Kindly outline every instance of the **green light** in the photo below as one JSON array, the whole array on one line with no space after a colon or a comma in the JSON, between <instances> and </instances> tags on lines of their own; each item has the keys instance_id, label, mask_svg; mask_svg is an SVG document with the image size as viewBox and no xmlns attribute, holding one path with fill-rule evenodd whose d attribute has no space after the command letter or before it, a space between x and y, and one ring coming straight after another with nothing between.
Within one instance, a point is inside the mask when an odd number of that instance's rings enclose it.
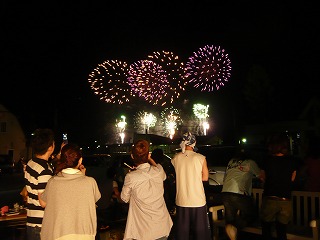
<instances>
[{"instance_id":1,"label":"green light","mask_svg":"<svg viewBox=\"0 0 320 240\"><path fill-rule=\"evenodd\" d=\"M200 119L204 119L208 117L209 117L208 112L209 105L206 105L206 106L202 104L194 104L193 107L193 111L196 117Z\"/></svg>"}]
</instances>

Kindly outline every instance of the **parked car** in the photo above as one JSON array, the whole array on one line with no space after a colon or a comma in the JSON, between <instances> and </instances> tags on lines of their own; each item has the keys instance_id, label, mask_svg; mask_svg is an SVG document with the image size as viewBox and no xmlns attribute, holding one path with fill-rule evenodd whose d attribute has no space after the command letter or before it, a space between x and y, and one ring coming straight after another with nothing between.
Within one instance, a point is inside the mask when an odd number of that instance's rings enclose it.
<instances>
[{"instance_id":1,"label":"parked car","mask_svg":"<svg viewBox=\"0 0 320 240\"><path fill-rule=\"evenodd\" d=\"M95 167L109 167L111 164L111 155L109 154L94 154L90 155L84 155L83 158L83 164L86 168Z\"/></svg>"},{"instance_id":2,"label":"parked car","mask_svg":"<svg viewBox=\"0 0 320 240\"><path fill-rule=\"evenodd\" d=\"M204 146L198 146L198 150L197 152L202 154L207 157L206 158L207 163L209 171L209 185L218 186L222 186L226 167L229 161L233 156L235 152L236 148L235 146L218 146L206 145Z\"/></svg>"}]
</instances>

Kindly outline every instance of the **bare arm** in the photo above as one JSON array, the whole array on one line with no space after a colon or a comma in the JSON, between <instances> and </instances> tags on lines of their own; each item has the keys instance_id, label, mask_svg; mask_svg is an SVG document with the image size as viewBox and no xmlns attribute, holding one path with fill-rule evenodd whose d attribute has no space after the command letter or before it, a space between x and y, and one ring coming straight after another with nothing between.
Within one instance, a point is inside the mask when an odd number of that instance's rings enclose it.
<instances>
[{"instance_id":1,"label":"bare arm","mask_svg":"<svg viewBox=\"0 0 320 240\"><path fill-rule=\"evenodd\" d=\"M59 153L58 154L57 153L55 157L59 160L60 160L61 156L61 152L62 148L67 144L64 142L62 142Z\"/></svg>"},{"instance_id":2,"label":"bare arm","mask_svg":"<svg viewBox=\"0 0 320 240\"><path fill-rule=\"evenodd\" d=\"M149 152L148 160L149 164L151 164L153 166L157 166L156 162L151 158L151 154Z\"/></svg>"},{"instance_id":3,"label":"bare arm","mask_svg":"<svg viewBox=\"0 0 320 240\"><path fill-rule=\"evenodd\" d=\"M43 193L39 193L38 196L38 197L41 207L45 208L46 206L46 202L42 200L41 195Z\"/></svg>"},{"instance_id":4,"label":"bare arm","mask_svg":"<svg viewBox=\"0 0 320 240\"><path fill-rule=\"evenodd\" d=\"M295 170L292 174L291 179L292 183L295 179L296 177L296 172Z\"/></svg>"},{"instance_id":5,"label":"bare arm","mask_svg":"<svg viewBox=\"0 0 320 240\"><path fill-rule=\"evenodd\" d=\"M202 166L202 181L208 181L209 177L209 171L207 165L206 159L205 159Z\"/></svg>"}]
</instances>

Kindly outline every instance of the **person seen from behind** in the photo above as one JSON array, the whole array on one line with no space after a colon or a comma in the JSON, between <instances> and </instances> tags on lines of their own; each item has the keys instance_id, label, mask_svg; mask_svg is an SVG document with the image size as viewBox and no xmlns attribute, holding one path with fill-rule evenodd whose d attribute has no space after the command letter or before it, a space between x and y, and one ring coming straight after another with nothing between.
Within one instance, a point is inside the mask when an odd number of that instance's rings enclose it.
<instances>
[{"instance_id":1,"label":"person seen from behind","mask_svg":"<svg viewBox=\"0 0 320 240\"><path fill-rule=\"evenodd\" d=\"M203 183L203 181L208 181L209 173L205 156L195 152L196 137L192 133L188 132L183 135L182 141L180 144L182 151L173 156L172 163L175 169L176 175L176 220L175 224L176 230L176 236L177 240L188 240L190 233L191 231L194 239L207 240L211 238L211 234L209 221L207 213L206 198Z\"/></svg>"},{"instance_id":2,"label":"person seen from behind","mask_svg":"<svg viewBox=\"0 0 320 240\"><path fill-rule=\"evenodd\" d=\"M277 239L282 240L287 240L287 225L291 219L292 213L291 193L296 175L296 171L297 165L293 158L289 153L289 143L287 135L281 133L272 135L268 140L267 145L269 153L268 157L266 158L261 167L263 171L263 178L265 179L262 203L260 213L262 229L262 236L264 240L268 240L272 239L271 233L272 225L275 225Z\"/></svg>"},{"instance_id":3,"label":"person seen from behind","mask_svg":"<svg viewBox=\"0 0 320 240\"><path fill-rule=\"evenodd\" d=\"M62 170L49 180L44 192L38 196L39 197L41 204L45 208L41 233L41 239L44 240L94 240L97 229L96 202L100 199L101 195L95 179L85 175L86 168L82 164L82 153L78 145L67 143L61 150L61 155L60 162Z\"/></svg>"},{"instance_id":4,"label":"person seen from behind","mask_svg":"<svg viewBox=\"0 0 320 240\"><path fill-rule=\"evenodd\" d=\"M228 236L231 240L235 240L237 237L237 230L247 226L248 223L253 222L258 215L254 210L254 206L253 201L251 194L252 190L252 180L254 176L260 177L261 171L256 162L249 157L245 152L244 149L239 149L236 153L234 157L229 161L227 166L222 189L221 196L222 201L225 208L225 218L226 224L225 229ZM239 210L241 214L237 214Z\"/></svg>"},{"instance_id":5,"label":"person seen from behind","mask_svg":"<svg viewBox=\"0 0 320 240\"><path fill-rule=\"evenodd\" d=\"M163 181L166 179L166 175L161 165L155 163L153 159L151 159L149 151L149 143L145 140L138 140L132 148L131 156L136 166L136 169L129 172L125 177L124 184L121 193L121 198L124 202L129 203L129 210L124 235L124 239L135 239L144 240L167 239L170 233L173 224L165 203L163 195L164 193Z\"/></svg>"},{"instance_id":6,"label":"person seen from behind","mask_svg":"<svg viewBox=\"0 0 320 240\"><path fill-rule=\"evenodd\" d=\"M47 183L53 174L53 170L48 163L50 157L54 151L55 147L54 134L51 129L36 129L33 134L31 141L31 145L33 153L33 157L27 163L24 173L25 182L27 193L27 240L40 240L40 234L44 212L44 208L40 204L38 197L38 195L44 191Z\"/></svg>"}]
</instances>

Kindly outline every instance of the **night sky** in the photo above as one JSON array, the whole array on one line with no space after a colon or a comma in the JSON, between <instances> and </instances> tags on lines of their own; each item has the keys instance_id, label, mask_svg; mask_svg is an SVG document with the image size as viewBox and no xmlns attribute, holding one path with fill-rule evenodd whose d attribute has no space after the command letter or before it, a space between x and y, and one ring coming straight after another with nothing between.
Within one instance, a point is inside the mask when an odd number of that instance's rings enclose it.
<instances>
[{"instance_id":1,"label":"night sky","mask_svg":"<svg viewBox=\"0 0 320 240\"><path fill-rule=\"evenodd\" d=\"M52 128L57 132L68 132L77 142L86 141L91 137L104 134L106 124L114 122L122 114L153 108L143 101L125 106L104 103L93 93L87 80L90 73L98 64L106 60L116 59L131 63L144 59L152 52L166 50L178 54L185 63L193 52L206 45L219 45L226 50L232 63L232 74L228 83L218 91L205 93L189 89L180 100L188 99L190 104L199 99L205 104L209 104L217 126L216 132L222 135L235 126L240 128L247 123L258 123L262 121L261 110L254 110L246 100L244 93L248 74L253 67L258 66L263 69L268 77L272 92L263 106L267 106L267 119L271 121L296 119L312 96L319 95L319 63L318 59L319 47L319 8L312 3L271 3L267 1L248 1L244 2L212 1L151 1L147 4L142 1L104 1L103 5L91 1L73 4L67 3L46 3L34 4L15 1L3 1L0 9L1 21L1 85L0 103L17 116L27 135L40 126Z\"/></svg>"}]
</instances>

